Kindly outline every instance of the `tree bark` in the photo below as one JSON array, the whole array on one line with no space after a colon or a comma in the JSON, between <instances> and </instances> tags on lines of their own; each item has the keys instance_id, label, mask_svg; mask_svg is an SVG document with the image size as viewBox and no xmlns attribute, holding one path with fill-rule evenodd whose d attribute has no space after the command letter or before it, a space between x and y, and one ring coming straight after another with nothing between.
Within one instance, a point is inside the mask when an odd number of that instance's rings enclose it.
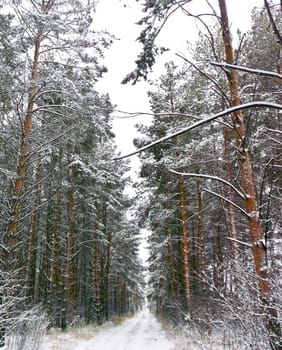
<instances>
[{"instance_id":1,"label":"tree bark","mask_svg":"<svg viewBox=\"0 0 282 350\"><path fill-rule=\"evenodd\" d=\"M261 293L266 295L268 292L268 286L266 281L262 275L262 271L264 259L264 253L263 248L259 242L262 237L262 231L258 216L258 211L255 193L255 189L250 157L248 150L245 144L246 135L244 121L244 114L239 110L232 113L232 119L233 125L235 146L239 153L238 161L240 166L240 173L241 185L245 196L244 201L246 212L249 214L248 219L251 241L253 245L253 253L255 268L258 277L258 281ZM226 5L225 0L219 0L221 14L223 38L226 58L226 62L232 64L234 63L234 54L233 50ZM228 75L230 98L231 107L240 105L238 82L236 70L232 69Z\"/></svg>"},{"instance_id":2,"label":"tree bark","mask_svg":"<svg viewBox=\"0 0 282 350\"><path fill-rule=\"evenodd\" d=\"M234 140L235 146L239 153L238 160L240 168L240 174L241 186L245 196L244 200L245 210L248 214L248 222L255 271L258 279L258 286L266 317L266 327L270 334L269 338L272 349L281 349L281 345L277 344L281 341L281 330L275 310L269 307L269 303L268 299L269 289L265 260L265 255L261 224L259 220L259 215L258 206L255 193L255 186L250 155L246 144L246 132L244 122L244 116L241 110L232 113L232 119L234 134ZM226 4L226 0L219 0L219 5L221 17L221 23L224 46L225 51L226 63L230 64L234 64L234 51L233 49ZM231 107L239 106L241 104L239 96L237 71L233 68L228 74L230 98Z\"/></svg>"},{"instance_id":3,"label":"tree bark","mask_svg":"<svg viewBox=\"0 0 282 350\"><path fill-rule=\"evenodd\" d=\"M36 80L38 71L39 55L40 51L41 37L38 33L35 42L33 64L32 68L31 77L31 82L28 94L28 101L27 112L24 119L22 127L21 143L20 147L19 154L18 164L16 172L17 176L13 189L12 193L13 193L11 209L12 213L11 216L8 230L9 234L9 241L8 243L10 251L10 255L9 259L12 264L13 268L16 266L12 263L13 257L13 249L15 245L17 228L19 216L20 202L20 198L25 177L28 159L28 154L29 138L31 130L32 120L32 115L34 107L34 101L36 90Z\"/></svg>"}]
</instances>

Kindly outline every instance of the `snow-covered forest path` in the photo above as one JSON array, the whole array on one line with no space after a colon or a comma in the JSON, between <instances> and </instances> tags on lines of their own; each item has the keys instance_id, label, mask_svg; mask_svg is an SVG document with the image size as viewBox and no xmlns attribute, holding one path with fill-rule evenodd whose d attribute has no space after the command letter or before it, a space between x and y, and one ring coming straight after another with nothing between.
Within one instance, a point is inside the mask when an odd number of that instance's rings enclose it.
<instances>
[{"instance_id":1,"label":"snow-covered forest path","mask_svg":"<svg viewBox=\"0 0 282 350\"><path fill-rule=\"evenodd\" d=\"M103 328L100 330L95 329L92 336L90 328L86 334L85 329L81 329L81 332L77 331L76 333L62 333L54 335L48 335L44 338L42 350L171 350L176 349L173 339L169 339L162 327L154 315L147 311L144 311L137 314L133 317L124 321L124 322L117 326Z\"/></svg>"}]
</instances>

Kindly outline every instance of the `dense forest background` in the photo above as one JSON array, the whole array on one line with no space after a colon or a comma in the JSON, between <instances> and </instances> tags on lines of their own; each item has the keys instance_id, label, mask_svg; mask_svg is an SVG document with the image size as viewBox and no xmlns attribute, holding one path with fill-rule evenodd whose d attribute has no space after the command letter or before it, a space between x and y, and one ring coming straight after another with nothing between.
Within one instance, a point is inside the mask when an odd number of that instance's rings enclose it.
<instances>
[{"instance_id":1,"label":"dense forest background","mask_svg":"<svg viewBox=\"0 0 282 350\"><path fill-rule=\"evenodd\" d=\"M20 323L19 311L26 312L36 306L35 317L26 317L35 320L29 325L30 331L38 324L41 314L38 305L47 313L50 326L64 329L71 324L82 321L86 323L94 322L101 323L113 316L133 312L140 306L142 297L142 269L138 257L139 229L127 216L127 211L133 203L123 192L128 181L128 166L126 161L113 161L116 150L112 128L112 116L113 106L108 95L102 95L95 90L95 84L106 70L99 62L105 49L112 43L110 34L94 31L91 26L95 8L95 1L12 1L6 6L1 5L0 35L1 117L0 131L1 235L1 256L0 317L3 347L4 334L28 325Z\"/></svg>"},{"instance_id":2,"label":"dense forest background","mask_svg":"<svg viewBox=\"0 0 282 350\"><path fill-rule=\"evenodd\" d=\"M233 45L225 0L209 2L209 16L189 13L190 0L182 1L145 0L143 6L144 18L140 20L142 51L136 61L136 69L125 78L124 82L134 82L147 77L163 48L158 48L156 40L166 21L177 10L196 19L202 28L195 46L187 46L187 56L178 54L181 63L167 62L166 73L154 82L149 97L153 118L150 126L137 125L142 136L134 141L141 160L140 179L136 184L136 198L129 198L124 190L130 183L128 162L117 154L112 124L114 108L109 96L96 91L95 85L108 70L100 64L104 53L114 39L109 33L94 31L95 1L73 0L66 2L51 0L10 0L0 5L0 129L0 211L0 346L8 345L8 349L20 349L28 337L35 350L46 327L59 327L63 330L76 324L102 323L116 316L137 312L147 296L151 310L174 325L200 334L205 347L215 335L226 349L281 349L281 255L282 249L281 226L281 92L282 3L264 1L264 8L253 10L251 30L245 34L238 32ZM145 289L144 271L138 255L141 227L149 230L148 285Z\"/></svg>"},{"instance_id":3,"label":"dense forest background","mask_svg":"<svg viewBox=\"0 0 282 350\"><path fill-rule=\"evenodd\" d=\"M266 4L264 9L253 9L251 30L247 34L237 33L235 50L233 46L225 0L220 2L217 14L210 4L210 10L215 18L207 23L199 16L193 15L178 2L160 3L158 7L147 0L145 9L148 14L141 22L146 24L139 38L144 46L135 70L127 76L126 80L135 82L147 76L156 59L158 49L156 39L166 20L179 8L189 17L196 17L204 29L195 45L187 56L177 54L184 64L178 68L172 61L167 63L166 72L156 83L149 96L154 118L151 127L139 126L139 130L144 134L143 138L136 139L135 143L143 152L140 157L142 163L139 196L142 200L139 205L140 225L145 224L152 233L149 240L150 251L149 266L150 271L149 296L155 311L176 324L186 322L200 333L207 335L209 345L214 334L221 334L225 348L281 349L281 150L281 4ZM267 109L258 106L268 101ZM270 104L279 104L276 109ZM238 111L239 106L245 110Z\"/></svg>"}]
</instances>

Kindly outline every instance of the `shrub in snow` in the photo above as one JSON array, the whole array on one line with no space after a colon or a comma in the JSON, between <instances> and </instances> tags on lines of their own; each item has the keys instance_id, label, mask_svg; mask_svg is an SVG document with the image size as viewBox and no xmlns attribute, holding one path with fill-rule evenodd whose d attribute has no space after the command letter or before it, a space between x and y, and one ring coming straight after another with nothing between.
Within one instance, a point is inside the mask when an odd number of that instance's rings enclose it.
<instances>
[{"instance_id":1,"label":"shrub in snow","mask_svg":"<svg viewBox=\"0 0 282 350\"><path fill-rule=\"evenodd\" d=\"M39 350L42 338L45 333L48 323L45 313L40 309L40 308L36 307L32 309L22 313L16 318L14 323L12 327L8 331L6 335L6 341L5 350Z\"/></svg>"}]
</instances>

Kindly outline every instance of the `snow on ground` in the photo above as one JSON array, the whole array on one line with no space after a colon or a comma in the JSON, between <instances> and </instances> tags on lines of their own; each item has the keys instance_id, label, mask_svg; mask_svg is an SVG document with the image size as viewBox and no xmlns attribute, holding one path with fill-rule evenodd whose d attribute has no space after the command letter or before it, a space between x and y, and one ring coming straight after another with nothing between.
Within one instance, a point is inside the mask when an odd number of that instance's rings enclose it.
<instances>
[{"instance_id":1,"label":"snow on ground","mask_svg":"<svg viewBox=\"0 0 282 350\"><path fill-rule=\"evenodd\" d=\"M192 347L187 347L187 342L184 348L176 344L175 339L168 336L154 315L147 311L142 311L131 318L126 320L117 326L111 326L107 325L100 328L83 328L67 333L50 333L44 337L41 350L181 350L185 348L185 350L196 349Z\"/></svg>"}]
</instances>

